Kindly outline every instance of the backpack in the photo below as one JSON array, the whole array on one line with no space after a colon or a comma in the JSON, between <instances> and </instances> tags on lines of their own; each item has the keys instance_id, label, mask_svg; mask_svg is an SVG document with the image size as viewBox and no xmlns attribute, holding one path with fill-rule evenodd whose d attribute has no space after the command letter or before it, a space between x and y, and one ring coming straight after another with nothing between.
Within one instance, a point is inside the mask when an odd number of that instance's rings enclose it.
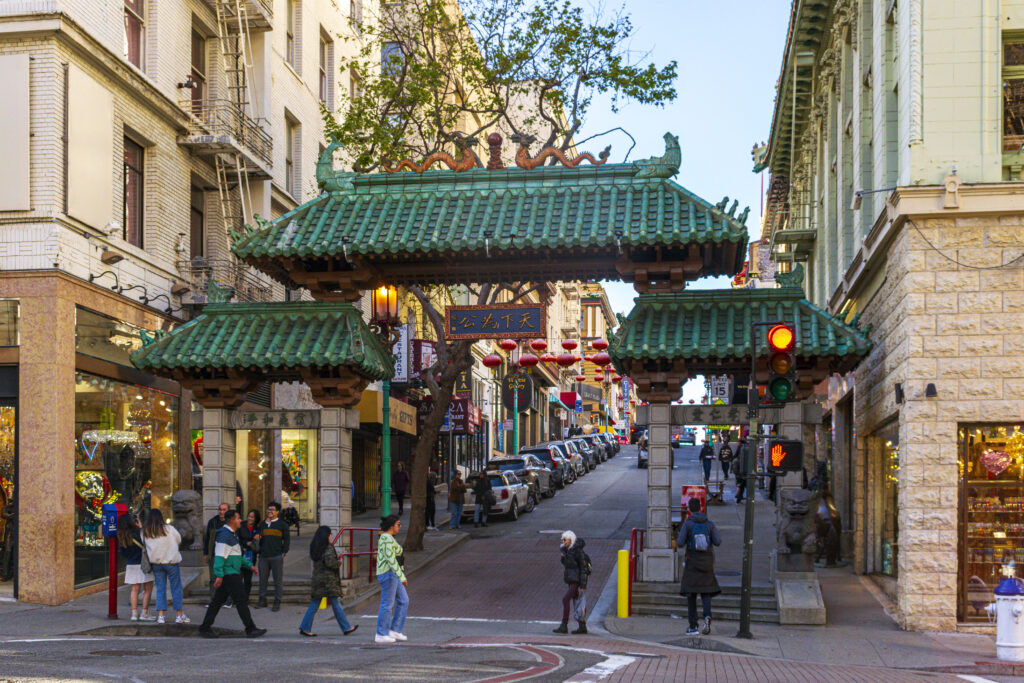
<instances>
[{"instance_id":1,"label":"backpack","mask_svg":"<svg viewBox=\"0 0 1024 683\"><path fill-rule=\"evenodd\" d=\"M588 554L584 551L582 554L582 570L586 575L590 575L592 572L592 564L591 559Z\"/></svg>"},{"instance_id":2,"label":"backpack","mask_svg":"<svg viewBox=\"0 0 1024 683\"><path fill-rule=\"evenodd\" d=\"M691 550L702 551L707 551L710 547L710 541L709 530L707 522L695 522L692 529L688 545Z\"/></svg>"}]
</instances>

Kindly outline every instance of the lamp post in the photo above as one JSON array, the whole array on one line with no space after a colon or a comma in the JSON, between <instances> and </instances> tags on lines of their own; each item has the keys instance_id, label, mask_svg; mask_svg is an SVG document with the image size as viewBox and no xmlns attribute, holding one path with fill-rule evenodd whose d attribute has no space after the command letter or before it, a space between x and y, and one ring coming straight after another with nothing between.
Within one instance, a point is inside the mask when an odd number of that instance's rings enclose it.
<instances>
[{"instance_id":1,"label":"lamp post","mask_svg":"<svg viewBox=\"0 0 1024 683\"><path fill-rule=\"evenodd\" d=\"M389 358L394 362L393 349L399 335L397 329L400 324L398 312L397 291L394 286L382 286L373 290L371 298L371 317L370 326L384 341ZM382 441L381 480L382 516L391 515L390 458L390 379L385 378L382 382Z\"/></svg>"}]
</instances>

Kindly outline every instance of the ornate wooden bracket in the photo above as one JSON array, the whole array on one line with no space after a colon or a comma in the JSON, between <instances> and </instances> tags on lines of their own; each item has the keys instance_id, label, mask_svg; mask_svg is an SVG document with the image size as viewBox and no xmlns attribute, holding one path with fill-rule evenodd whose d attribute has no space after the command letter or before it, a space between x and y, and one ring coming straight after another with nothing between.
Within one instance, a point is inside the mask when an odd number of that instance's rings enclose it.
<instances>
[{"instance_id":1,"label":"ornate wooden bracket","mask_svg":"<svg viewBox=\"0 0 1024 683\"><path fill-rule=\"evenodd\" d=\"M219 376L198 377L190 373L175 372L174 377L180 384L192 392L196 401L205 408L235 408L243 403L247 394L256 389L261 377L247 375L235 370L229 370Z\"/></svg>"},{"instance_id":2,"label":"ornate wooden bracket","mask_svg":"<svg viewBox=\"0 0 1024 683\"><path fill-rule=\"evenodd\" d=\"M310 387L314 400L322 406L350 408L358 404L362 392L369 383L368 379L346 367L332 367L328 368L300 368L301 379Z\"/></svg>"},{"instance_id":3,"label":"ornate wooden bracket","mask_svg":"<svg viewBox=\"0 0 1024 683\"><path fill-rule=\"evenodd\" d=\"M637 393L642 399L651 402L670 402L679 398L682 390L682 385L688 378L685 361L681 358L671 360L630 360L623 369L620 363L620 369L634 381Z\"/></svg>"}]
</instances>

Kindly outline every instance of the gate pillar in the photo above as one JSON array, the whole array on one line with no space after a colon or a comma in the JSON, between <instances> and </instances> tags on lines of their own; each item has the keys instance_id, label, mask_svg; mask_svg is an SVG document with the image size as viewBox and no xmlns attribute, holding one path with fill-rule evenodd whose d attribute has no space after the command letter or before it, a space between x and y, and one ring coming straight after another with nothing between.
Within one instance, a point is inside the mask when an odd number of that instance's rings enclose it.
<instances>
[{"instance_id":1,"label":"gate pillar","mask_svg":"<svg viewBox=\"0 0 1024 683\"><path fill-rule=\"evenodd\" d=\"M647 503L647 529L644 550L642 556L642 581L675 581L675 553L671 546L671 482L672 477L671 460L672 454L671 441L671 404L666 401L651 404L649 408L648 437L649 441Z\"/></svg>"}]
</instances>

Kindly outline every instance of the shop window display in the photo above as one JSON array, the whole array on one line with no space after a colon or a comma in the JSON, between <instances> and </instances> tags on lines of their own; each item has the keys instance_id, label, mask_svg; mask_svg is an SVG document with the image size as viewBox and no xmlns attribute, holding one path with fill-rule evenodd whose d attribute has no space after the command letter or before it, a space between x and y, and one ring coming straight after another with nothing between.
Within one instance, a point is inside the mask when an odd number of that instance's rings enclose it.
<instances>
[{"instance_id":1,"label":"shop window display","mask_svg":"<svg viewBox=\"0 0 1024 683\"><path fill-rule=\"evenodd\" d=\"M15 442L16 434L15 407L10 405L0 405L0 582L13 578L14 568L14 535L13 522L15 514Z\"/></svg>"},{"instance_id":2,"label":"shop window display","mask_svg":"<svg viewBox=\"0 0 1024 683\"><path fill-rule=\"evenodd\" d=\"M286 494L293 504L302 520L313 521L316 517L316 497L315 478L311 489L310 482L310 472L316 472L317 442L317 430L294 430L286 429L281 431L282 487L282 500Z\"/></svg>"},{"instance_id":3,"label":"shop window display","mask_svg":"<svg viewBox=\"0 0 1024 683\"><path fill-rule=\"evenodd\" d=\"M899 442L898 433L893 432L883 442L883 461L882 466L885 479L883 499L883 517L881 557L882 567L882 573L895 578L898 574L898 502L899 480Z\"/></svg>"},{"instance_id":4,"label":"shop window display","mask_svg":"<svg viewBox=\"0 0 1024 683\"><path fill-rule=\"evenodd\" d=\"M75 584L81 584L105 577L107 573L106 552L99 528L101 507L105 503L120 502L137 514L152 508L160 508L167 517L171 517L170 496L176 489L178 447L177 443L178 399L172 395L79 371L76 375L75 491L76 513L75 538Z\"/></svg>"},{"instance_id":5,"label":"shop window display","mask_svg":"<svg viewBox=\"0 0 1024 683\"><path fill-rule=\"evenodd\" d=\"M960 480L960 584L959 617L960 621L988 621L984 607L993 600L993 589L1002 577L999 569L1012 560L1018 565L1024 563L1024 423L960 425L958 433Z\"/></svg>"}]
</instances>

